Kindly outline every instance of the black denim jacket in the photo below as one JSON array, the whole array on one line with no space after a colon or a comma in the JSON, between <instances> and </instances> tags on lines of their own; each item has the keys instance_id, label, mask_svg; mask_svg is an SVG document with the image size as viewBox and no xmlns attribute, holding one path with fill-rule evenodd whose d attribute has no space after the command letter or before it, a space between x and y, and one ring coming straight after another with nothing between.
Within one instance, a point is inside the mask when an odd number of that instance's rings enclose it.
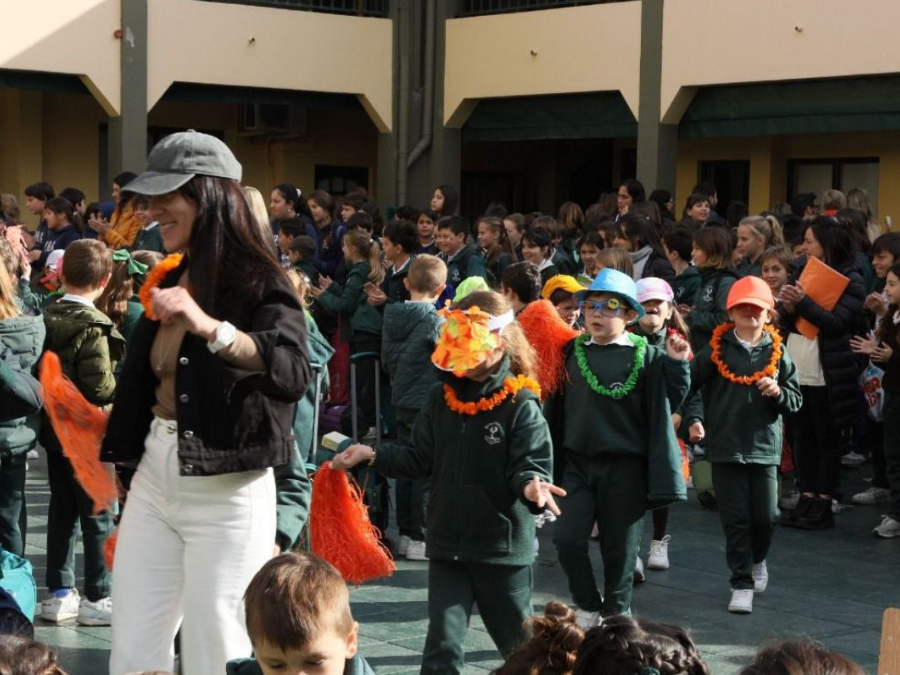
<instances>
[{"instance_id":1,"label":"black denim jacket","mask_svg":"<svg viewBox=\"0 0 900 675\"><path fill-rule=\"evenodd\" d=\"M253 339L266 366L265 372L250 372L229 365L220 357L210 353L204 339L192 334L186 334L179 350L176 377L176 407L180 470L182 475L214 475L263 469L290 462L294 444L292 426L294 405L303 395L310 380L310 368L306 345L305 317L295 293L287 281L277 278L260 300L251 306L228 306L220 318L230 322ZM159 324L143 316L138 322L129 345L101 453L102 461L117 462L139 459L145 450L145 441L153 418L152 407L156 404L155 391L159 381L151 366L150 352ZM183 264L165 277L160 287L173 287L187 265Z\"/></svg>"}]
</instances>

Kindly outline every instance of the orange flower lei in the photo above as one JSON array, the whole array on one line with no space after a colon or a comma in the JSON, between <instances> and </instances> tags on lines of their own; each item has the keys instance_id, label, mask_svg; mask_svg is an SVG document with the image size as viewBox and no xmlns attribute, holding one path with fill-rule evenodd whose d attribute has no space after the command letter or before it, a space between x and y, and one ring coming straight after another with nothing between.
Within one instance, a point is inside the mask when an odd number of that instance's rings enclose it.
<instances>
[{"instance_id":1,"label":"orange flower lei","mask_svg":"<svg viewBox=\"0 0 900 675\"><path fill-rule=\"evenodd\" d=\"M502 389L490 397L485 397L475 402L463 402L458 399L454 390L449 384L444 384L444 397L449 409L458 414L475 415L479 412L493 409L499 405L511 395L515 396L518 391L524 388L530 390L540 397L540 386L536 381L523 375L506 378Z\"/></svg>"},{"instance_id":2,"label":"orange flower lei","mask_svg":"<svg viewBox=\"0 0 900 675\"><path fill-rule=\"evenodd\" d=\"M181 263L183 256L177 253L168 256L156 265L149 273L139 292L139 297L146 316L152 320L158 320L152 311L152 303L151 290L159 285L167 275Z\"/></svg>"},{"instance_id":3,"label":"orange flower lei","mask_svg":"<svg viewBox=\"0 0 900 675\"><path fill-rule=\"evenodd\" d=\"M725 379L734 383L748 386L754 384L764 377L776 377L778 370L778 365L783 354L782 347L783 340L775 328L770 325L764 326L764 331L772 337L773 345L772 354L766 367L748 376L736 376L728 368L721 356L721 339L723 334L734 327L734 323L726 323L714 329L710 343L712 349L711 360L717 367L719 374Z\"/></svg>"}]
</instances>

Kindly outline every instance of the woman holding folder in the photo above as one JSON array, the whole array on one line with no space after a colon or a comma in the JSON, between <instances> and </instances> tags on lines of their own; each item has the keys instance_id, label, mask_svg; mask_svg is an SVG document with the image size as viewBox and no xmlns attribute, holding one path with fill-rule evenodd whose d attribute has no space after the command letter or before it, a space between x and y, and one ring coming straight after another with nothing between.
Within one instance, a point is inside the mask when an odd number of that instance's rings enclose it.
<instances>
[{"instance_id":1,"label":"woman holding folder","mask_svg":"<svg viewBox=\"0 0 900 675\"><path fill-rule=\"evenodd\" d=\"M779 309L784 325L790 330L787 349L798 370L803 402L794 424L794 451L801 497L795 510L782 514L782 525L804 529L823 529L833 527L832 497L838 492L842 438L848 434L856 413L857 381L860 369L849 343L851 335L866 329L861 324L865 285L856 261L854 240L848 229L832 217L817 217L805 231L806 261L782 290Z\"/></svg>"}]
</instances>

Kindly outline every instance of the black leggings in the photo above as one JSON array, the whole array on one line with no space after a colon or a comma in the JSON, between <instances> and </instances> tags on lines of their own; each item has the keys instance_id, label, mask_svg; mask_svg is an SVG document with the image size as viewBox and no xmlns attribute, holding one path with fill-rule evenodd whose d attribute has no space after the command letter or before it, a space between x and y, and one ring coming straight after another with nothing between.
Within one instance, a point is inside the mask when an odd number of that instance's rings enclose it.
<instances>
[{"instance_id":1,"label":"black leggings","mask_svg":"<svg viewBox=\"0 0 900 675\"><path fill-rule=\"evenodd\" d=\"M836 494L839 487L841 460L841 429L836 428L829 413L830 409L827 387L801 385L803 401L800 411L794 416L794 455L800 492L832 496Z\"/></svg>"}]
</instances>

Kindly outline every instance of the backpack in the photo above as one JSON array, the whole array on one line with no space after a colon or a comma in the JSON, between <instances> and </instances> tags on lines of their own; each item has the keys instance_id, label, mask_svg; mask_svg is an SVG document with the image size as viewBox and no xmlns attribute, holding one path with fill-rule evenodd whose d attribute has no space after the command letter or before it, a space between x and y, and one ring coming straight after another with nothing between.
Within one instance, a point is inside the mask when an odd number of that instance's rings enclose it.
<instances>
[{"instance_id":1,"label":"backpack","mask_svg":"<svg viewBox=\"0 0 900 675\"><path fill-rule=\"evenodd\" d=\"M22 612L30 621L34 619L37 601L37 589L33 574L33 569L30 562L4 550L0 550L0 587L9 593L19 606Z\"/></svg>"}]
</instances>

